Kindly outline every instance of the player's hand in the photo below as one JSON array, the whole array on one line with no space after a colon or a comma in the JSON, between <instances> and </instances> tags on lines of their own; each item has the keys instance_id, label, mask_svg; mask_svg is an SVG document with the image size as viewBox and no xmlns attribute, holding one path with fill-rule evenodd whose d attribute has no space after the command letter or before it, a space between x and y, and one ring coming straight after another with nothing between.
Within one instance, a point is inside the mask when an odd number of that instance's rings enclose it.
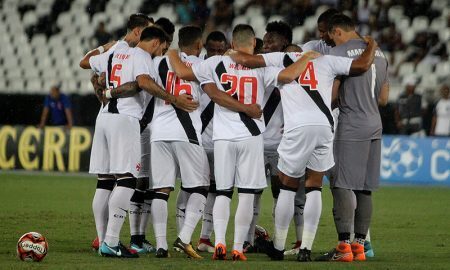
<instances>
[{"instance_id":1,"label":"player's hand","mask_svg":"<svg viewBox=\"0 0 450 270\"><path fill-rule=\"evenodd\" d=\"M107 73L103 72L98 77L97 81L100 86L105 87L106 83L106 74Z\"/></svg>"},{"instance_id":2,"label":"player's hand","mask_svg":"<svg viewBox=\"0 0 450 270\"><path fill-rule=\"evenodd\" d=\"M107 51L118 41L113 40L115 41L111 41L103 45L104 50Z\"/></svg>"},{"instance_id":3,"label":"player's hand","mask_svg":"<svg viewBox=\"0 0 450 270\"><path fill-rule=\"evenodd\" d=\"M256 119L257 119L261 118L263 111L261 110L261 106L258 104L249 104L251 105L247 105L245 113L250 117Z\"/></svg>"},{"instance_id":4,"label":"player's hand","mask_svg":"<svg viewBox=\"0 0 450 270\"><path fill-rule=\"evenodd\" d=\"M315 59L323 55L319 53L319 52L311 50L312 51L308 51L303 54L304 57L306 57L311 60Z\"/></svg>"},{"instance_id":5,"label":"player's hand","mask_svg":"<svg viewBox=\"0 0 450 270\"><path fill-rule=\"evenodd\" d=\"M378 45L376 41L370 36L364 36L363 39L366 43L371 44L375 47L378 47Z\"/></svg>"},{"instance_id":6,"label":"player's hand","mask_svg":"<svg viewBox=\"0 0 450 270\"><path fill-rule=\"evenodd\" d=\"M196 101L194 101L192 96L191 95L183 94L182 95L176 96L176 98L174 104L177 108L181 109L188 112L191 112L197 109L199 105L200 104Z\"/></svg>"}]
</instances>

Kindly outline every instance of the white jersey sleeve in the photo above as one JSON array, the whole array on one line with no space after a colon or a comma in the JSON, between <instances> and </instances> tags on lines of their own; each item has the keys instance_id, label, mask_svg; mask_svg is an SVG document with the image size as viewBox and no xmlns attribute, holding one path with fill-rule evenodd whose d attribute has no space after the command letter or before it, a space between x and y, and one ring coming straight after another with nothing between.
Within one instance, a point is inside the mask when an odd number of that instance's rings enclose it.
<instances>
[{"instance_id":1,"label":"white jersey sleeve","mask_svg":"<svg viewBox=\"0 0 450 270\"><path fill-rule=\"evenodd\" d=\"M270 66L263 69L264 75L263 74L264 82L264 89L267 91L273 89L273 88L278 86L278 76L282 69L278 67L274 67Z\"/></svg>"},{"instance_id":2,"label":"white jersey sleeve","mask_svg":"<svg viewBox=\"0 0 450 270\"><path fill-rule=\"evenodd\" d=\"M350 71L351 65L353 61L353 59L345 57L336 56L330 55L325 55L324 57L323 55L323 60L330 66L331 70L331 71L335 76L342 75L348 75Z\"/></svg>"},{"instance_id":3,"label":"white jersey sleeve","mask_svg":"<svg viewBox=\"0 0 450 270\"><path fill-rule=\"evenodd\" d=\"M195 63L192 66L192 70L195 76L200 83L202 85L208 83L214 83L214 78L212 72L212 68L217 65L218 61L219 63L220 57L218 56L214 56L209 58L204 61Z\"/></svg>"},{"instance_id":4,"label":"white jersey sleeve","mask_svg":"<svg viewBox=\"0 0 450 270\"><path fill-rule=\"evenodd\" d=\"M106 52L101 54L93 56L89 58L89 63L92 70L98 74L103 73L101 72L106 72L107 70L108 59L111 53L110 52Z\"/></svg>"},{"instance_id":5,"label":"white jersey sleeve","mask_svg":"<svg viewBox=\"0 0 450 270\"><path fill-rule=\"evenodd\" d=\"M133 75L134 79L141 75L149 75L152 79L156 81L156 80L155 76L156 72L154 69L153 61L150 55L146 52L144 50L138 49L136 52L134 61L132 62L133 64Z\"/></svg>"},{"instance_id":6,"label":"white jersey sleeve","mask_svg":"<svg viewBox=\"0 0 450 270\"><path fill-rule=\"evenodd\" d=\"M275 53L270 53L264 54L262 55L266 64L267 67L271 66L282 67L283 67L283 61L285 54L286 53L278 52L273 52Z\"/></svg>"}]
</instances>

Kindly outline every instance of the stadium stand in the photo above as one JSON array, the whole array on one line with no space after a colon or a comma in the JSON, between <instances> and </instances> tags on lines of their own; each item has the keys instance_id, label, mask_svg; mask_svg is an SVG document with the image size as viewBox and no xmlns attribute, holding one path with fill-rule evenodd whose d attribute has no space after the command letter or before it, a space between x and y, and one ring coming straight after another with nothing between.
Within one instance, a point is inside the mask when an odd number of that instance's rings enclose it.
<instances>
[{"instance_id":1,"label":"stadium stand","mask_svg":"<svg viewBox=\"0 0 450 270\"><path fill-rule=\"evenodd\" d=\"M128 1L117 0L0 0L0 33L0 76L5 79L0 81L0 93L15 93L42 94L47 92L51 85L59 82L66 93L84 95L93 93L89 80L89 72L78 69L78 61L82 55L98 44L93 44L93 35L99 22L105 22L106 30L117 39L124 34L124 24L128 15L134 12L143 12L155 18L166 17L176 23L187 22L198 24L206 23L205 32L217 29L224 31L229 36L233 26L239 23L249 23L254 27L258 37L263 37L266 23L275 20L285 20L293 26L294 42L300 44L317 38L316 23L318 15L330 6L335 7L354 18L358 23L361 34L369 34L375 37L388 58L390 63L391 92L390 101L394 101L403 88L402 82L406 76L415 75L419 80L420 90L429 101L435 101L439 95L438 90L440 85L450 80L450 62L448 56L450 49L450 0L416 1L388 0L381 1L371 0L327 0L303 1L288 3L284 1L240 0L220 0L194 1L194 7L183 6L183 1L139 0ZM177 23L176 30L182 25ZM176 36L173 44L177 43Z\"/></svg>"}]
</instances>

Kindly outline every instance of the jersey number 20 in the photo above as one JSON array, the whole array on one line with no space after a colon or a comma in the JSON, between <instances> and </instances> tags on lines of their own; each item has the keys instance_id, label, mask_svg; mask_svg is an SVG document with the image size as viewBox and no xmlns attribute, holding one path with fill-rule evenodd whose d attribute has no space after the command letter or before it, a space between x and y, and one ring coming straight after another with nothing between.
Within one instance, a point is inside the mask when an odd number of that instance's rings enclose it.
<instances>
[{"instance_id":1,"label":"jersey number 20","mask_svg":"<svg viewBox=\"0 0 450 270\"><path fill-rule=\"evenodd\" d=\"M257 99L257 81L256 77L246 76L239 77L235 75L229 74L222 74L220 78L220 83L225 84L230 83L230 89L225 89L227 94L231 95L229 96L237 95L238 101L244 104L255 104ZM248 90L246 96L246 86L250 86L251 91L249 96Z\"/></svg>"}]
</instances>

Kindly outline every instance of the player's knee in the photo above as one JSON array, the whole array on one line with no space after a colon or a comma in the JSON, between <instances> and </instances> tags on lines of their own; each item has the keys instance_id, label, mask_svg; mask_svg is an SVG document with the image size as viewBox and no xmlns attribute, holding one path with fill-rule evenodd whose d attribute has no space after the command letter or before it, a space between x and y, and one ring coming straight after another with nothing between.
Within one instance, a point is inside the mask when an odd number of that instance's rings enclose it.
<instances>
[{"instance_id":1,"label":"player's knee","mask_svg":"<svg viewBox=\"0 0 450 270\"><path fill-rule=\"evenodd\" d=\"M132 189L135 189L136 187L136 178L127 176L122 176L124 177L117 178L117 186L120 187L124 187Z\"/></svg>"},{"instance_id":2,"label":"player's knee","mask_svg":"<svg viewBox=\"0 0 450 270\"><path fill-rule=\"evenodd\" d=\"M147 190L149 186L149 179L148 177L144 177L142 178L138 178L136 184L136 189L141 190Z\"/></svg>"},{"instance_id":3,"label":"player's knee","mask_svg":"<svg viewBox=\"0 0 450 270\"><path fill-rule=\"evenodd\" d=\"M228 189L226 190L217 190L216 195L217 196L225 196L231 199L232 199L233 191L233 189Z\"/></svg>"},{"instance_id":4,"label":"player's knee","mask_svg":"<svg viewBox=\"0 0 450 270\"><path fill-rule=\"evenodd\" d=\"M198 186L200 187L186 188L182 187L182 190L190 194L196 193L202 195L206 198L208 193L208 187L206 186Z\"/></svg>"}]
</instances>

